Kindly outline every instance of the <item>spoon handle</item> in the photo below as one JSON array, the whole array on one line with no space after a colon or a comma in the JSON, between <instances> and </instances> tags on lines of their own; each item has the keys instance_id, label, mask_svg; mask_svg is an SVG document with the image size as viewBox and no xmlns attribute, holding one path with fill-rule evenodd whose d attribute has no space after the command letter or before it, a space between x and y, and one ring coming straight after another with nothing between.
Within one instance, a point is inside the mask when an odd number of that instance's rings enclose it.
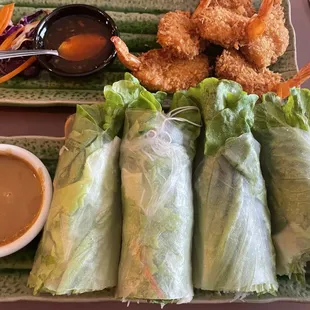
<instances>
[{"instance_id":1,"label":"spoon handle","mask_svg":"<svg viewBox=\"0 0 310 310\"><path fill-rule=\"evenodd\" d=\"M59 54L57 50L11 50L7 51L0 51L0 60L2 59L6 59L20 57L34 56L41 55L50 55L59 56Z\"/></svg>"}]
</instances>

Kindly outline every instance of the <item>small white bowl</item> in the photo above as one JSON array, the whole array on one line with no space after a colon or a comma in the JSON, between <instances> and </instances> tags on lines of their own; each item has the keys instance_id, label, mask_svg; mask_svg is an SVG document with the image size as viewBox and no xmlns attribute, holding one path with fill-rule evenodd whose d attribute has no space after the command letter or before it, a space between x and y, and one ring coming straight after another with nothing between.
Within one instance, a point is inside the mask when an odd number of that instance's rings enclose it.
<instances>
[{"instance_id":1,"label":"small white bowl","mask_svg":"<svg viewBox=\"0 0 310 310\"><path fill-rule=\"evenodd\" d=\"M40 213L36 220L30 228L22 235L17 239L11 242L0 247L0 258L11 254L19 250L24 247L32 241L39 233L42 229L47 219L48 213L50 207L52 196L53 187L52 186L52 182L49 174L46 168L39 158L30 152L20 147L15 146L6 144L0 144L0 154L8 154L20 158L28 163L38 174L41 178L41 182L43 190L43 199L41 208Z\"/></svg>"}]
</instances>

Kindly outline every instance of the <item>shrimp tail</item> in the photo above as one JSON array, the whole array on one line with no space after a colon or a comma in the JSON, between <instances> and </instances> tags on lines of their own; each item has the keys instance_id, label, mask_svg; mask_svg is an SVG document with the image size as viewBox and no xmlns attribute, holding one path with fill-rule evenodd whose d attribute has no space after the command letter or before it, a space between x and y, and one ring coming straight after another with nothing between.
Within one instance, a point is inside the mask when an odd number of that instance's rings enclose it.
<instances>
[{"instance_id":1,"label":"shrimp tail","mask_svg":"<svg viewBox=\"0 0 310 310\"><path fill-rule=\"evenodd\" d=\"M262 4L261 5L258 13L258 17L264 20L266 20L270 14L273 8L275 0L263 0Z\"/></svg>"},{"instance_id":2,"label":"shrimp tail","mask_svg":"<svg viewBox=\"0 0 310 310\"><path fill-rule=\"evenodd\" d=\"M274 0L263 0L259 10L258 14L254 15L250 20L247 27L247 33L249 42L253 41L262 35L263 35L266 29L267 25L266 26L266 21L270 14L273 8L274 2Z\"/></svg>"},{"instance_id":3,"label":"shrimp tail","mask_svg":"<svg viewBox=\"0 0 310 310\"><path fill-rule=\"evenodd\" d=\"M303 67L293 78L285 82L281 83L277 85L275 90L276 90L277 95L283 99L288 97L290 94L290 89L294 87L297 87L304 83L304 82L310 78L310 63L309 63Z\"/></svg>"},{"instance_id":4,"label":"shrimp tail","mask_svg":"<svg viewBox=\"0 0 310 310\"><path fill-rule=\"evenodd\" d=\"M129 52L129 50L124 41L122 41L119 37L115 36L114 36L110 38L112 39L111 40L114 45L117 52L118 57L121 63L130 70L134 71L138 70L141 65L141 61L134 55Z\"/></svg>"},{"instance_id":5,"label":"shrimp tail","mask_svg":"<svg viewBox=\"0 0 310 310\"><path fill-rule=\"evenodd\" d=\"M309 63L303 67L293 78L289 80L290 84L291 87L295 87L299 86L309 79L310 77L310 63Z\"/></svg>"},{"instance_id":6,"label":"shrimp tail","mask_svg":"<svg viewBox=\"0 0 310 310\"><path fill-rule=\"evenodd\" d=\"M208 7L209 7L210 4L212 0L200 0L200 3L199 4L192 15L192 18L195 18Z\"/></svg>"}]
</instances>

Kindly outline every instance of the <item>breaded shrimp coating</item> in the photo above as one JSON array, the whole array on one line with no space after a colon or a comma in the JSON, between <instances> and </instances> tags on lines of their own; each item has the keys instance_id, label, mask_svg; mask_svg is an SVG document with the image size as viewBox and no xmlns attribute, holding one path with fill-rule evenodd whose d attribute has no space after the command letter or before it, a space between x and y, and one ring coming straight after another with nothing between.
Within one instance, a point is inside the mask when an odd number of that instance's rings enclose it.
<instances>
[{"instance_id":1,"label":"breaded shrimp coating","mask_svg":"<svg viewBox=\"0 0 310 310\"><path fill-rule=\"evenodd\" d=\"M203 15L199 15L193 19L199 30L201 37L215 44L221 45L225 48L232 48L238 45L243 45L247 43L246 37L246 28L249 21L249 18L239 15L231 11L221 7L213 7L205 10Z\"/></svg>"},{"instance_id":2,"label":"breaded shrimp coating","mask_svg":"<svg viewBox=\"0 0 310 310\"><path fill-rule=\"evenodd\" d=\"M259 70L250 63L238 52L234 50L225 50L222 55L218 59L216 65L216 76L223 79L233 80L242 85L243 89L249 93L254 93L260 96L271 91L275 92L279 97L284 98L288 97L290 94L290 89L294 87L299 87L310 78L310 63L306 64L295 76L288 80L282 82L282 77L279 73L275 73L266 68Z\"/></svg>"},{"instance_id":3,"label":"breaded shrimp coating","mask_svg":"<svg viewBox=\"0 0 310 310\"><path fill-rule=\"evenodd\" d=\"M159 23L157 36L158 42L163 48L169 48L173 54L177 57L181 58L185 58L191 59L200 54L200 53L204 48L203 40L200 38L199 34L195 25L192 21L190 12L176 11L174 12L170 12L164 15L161 19Z\"/></svg>"},{"instance_id":4,"label":"breaded shrimp coating","mask_svg":"<svg viewBox=\"0 0 310 310\"><path fill-rule=\"evenodd\" d=\"M210 7L215 6L219 6L230 10L237 14L242 15L248 17L252 17L255 13L255 9L254 9L252 0L214 0L210 2Z\"/></svg>"},{"instance_id":5,"label":"breaded shrimp coating","mask_svg":"<svg viewBox=\"0 0 310 310\"><path fill-rule=\"evenodd\" d=\"M144 86L150 90L160 90L172 93L178 90L183 90L195 86L205 78L208 77L209 65L207 56L203 54L197 56L191 60L185 60L177 58L167 50L161 49L151 50L143 54L138 58L141 62L141 66L137 71L133 71L133 73L141 82Z\"/></svg>"},{"instance_id":6,"label":"breaded shrimp coating","mask_svg":"<svg viewBox=\"0 0 310 310\"><path fill-rule=\"evenodd\" d=\"M201 37L214 43L222 46L225 48L234 48L238 49L241 46L248 44L263 34L265 30L265 21L271 11L274 0L263 0L259 12L250 18L236 13L233 9L227 8L217 5L210 0L201 0L192 17L193 21L198 29Z\"/></svg>"},{"instance_id":7,"label":"breaded shrimp coating","mask_svg":"<svg viewBox=\"0 0 310 310\"><path fill-rule=\"evenodd\" d=\"M274 90L281 81L282 80L282 76L267 69L258 70L248 62L246 60L240 53L234 50L225 50L219 58L217 59L215 72L218 78L227 79L235 81L240 84L246 92L256 94L260 96L265 93Z\"/></svg>"},{"instance_id":8,"label":"breaded shrimp coating","mask_svg":"<svg viewBox=\"0 0 310 310\"><path fill-rule=\"evenodd\" d=\"M282 56L285 52L288 46L289 42L289 34L288 30L285 26L285 20L283 8L281 4L277 2L273 7L272 11L266 21L266 29L263 35L253 41L248 45L241 48L241 52L243 53L247 60L251 62L259 68L267 67L277 61L278 57Z\"/></svg>"},{"instance_id":9,"label":"breaded shrimp coating","mask_svg":"<svg viewBox=\"0 0 310 310\"><path fill-rule=\"evenodd\" d=\"M184 90L194 86L201 82L204 78L208 77L209 65L207 56L203 54L197 56L192 59L181 59L174 56L169 49L154 49L142 54L138 57L130 54L126 45L119 37L112 37L111 40L115 46L119 60L129 69L131 70L134 76L140 80L141 84L145 86L148 90L155 91L159 90L172 93L178 90Z\"/></svg>"}]
</instances>

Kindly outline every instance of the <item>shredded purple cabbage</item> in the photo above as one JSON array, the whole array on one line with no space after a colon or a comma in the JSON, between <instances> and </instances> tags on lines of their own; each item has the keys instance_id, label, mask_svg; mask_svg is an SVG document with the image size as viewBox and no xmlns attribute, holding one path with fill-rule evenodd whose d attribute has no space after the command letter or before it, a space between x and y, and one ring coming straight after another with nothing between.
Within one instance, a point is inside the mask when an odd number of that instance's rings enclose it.
<instances>
[{"instance_id":1,"label":"shredded purple cabbage","mask_svg":"<svg viewBox=\"0 0 310 310\"><path fill-rule=\"evenodd\" d=\"M18 29L22 27L22 25L18 24L17 25L13 26L15 25L8 26L3 33L3 34L0 35L0 44L2 44L5 39L14 32Z\"/></svg>"},{"instance_id":2,"label":"shredded purple cabbage","mask_svg":"<svg viewBox=\"0 0 310 310\"><path fill-rule=\"evenodd\" d=\"M20 19L19 24L24 25L26 25L33 22L34 21L42 17L40 16L43 14L47 15L45 14L47 14L44 10L40 9L42 10L39 10L32 14L24 17Z\"/></svg>"},{"instance_id":3,"label":"shredded purple cabbage","mask_svg":"<svg viewBox=\"0 0 310 310\"><path fill-rule=\"evenodd\" d=\"M41 9L30 15L22 17L19 22L15 25L11 22L9 25L1 35L0 33L0 44L11 34L15 31L21 27L31 23L35 21L36 20L40 19L44 16L47 15L47 12ZM33 35L33 31L31 31L31 36ZM30 36L29 34L28 38Z\"/></svg>"},{"instance_id":4,"label":"shredded purple cabbage","mask_svg":"<svg viewBox=\"0 0 310 310\"><path fill-rule=\"evenodd\" d=\"M22 17L19 22L15 26L12 22L5 30L0 36L0 44L2 44L7 37L17 30L23 26L29 25L35 21L40 19L44 17L44 16L48 14L45 10L39 10L34 13L30 15ZM10 72L18 67L25 62L28 58L11 58L13 59L0 60L0 74L4 75ZM19 34L25 36L25 40L19 45L17 49L32 49L32 44L34 33L35 28L31 28L26 34L22 32L23 33ZM40 72L40 67L37 62L25 70L20 74L26 77L31 77L36 75Z\"/></svg>"}]
</instances>

